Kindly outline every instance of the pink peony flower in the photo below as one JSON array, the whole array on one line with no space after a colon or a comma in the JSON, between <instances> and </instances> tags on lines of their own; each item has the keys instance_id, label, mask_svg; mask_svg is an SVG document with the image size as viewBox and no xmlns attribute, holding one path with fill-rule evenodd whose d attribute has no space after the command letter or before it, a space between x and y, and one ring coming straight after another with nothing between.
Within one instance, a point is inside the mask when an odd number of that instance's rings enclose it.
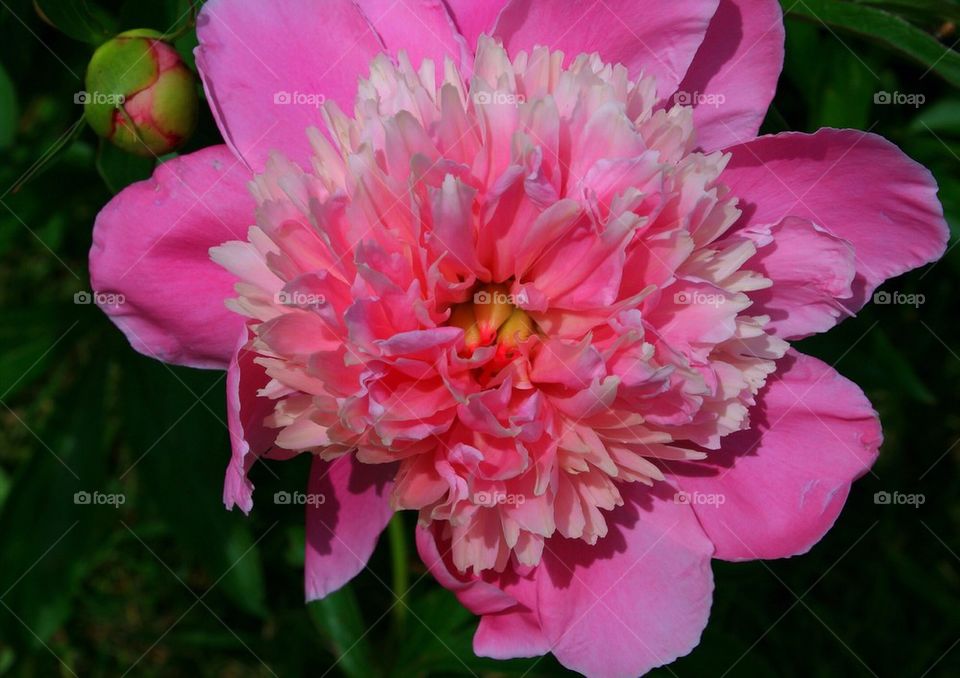
<instances>
[{"instance_id":1,"label":"pink peony flower","mask_svg":"<svg viewBox=\"0 0 960 678\"><path fill-rule=\"evenodd\" d=\"M500 658L554 654L565 666L593 676L634 676L690 652L707 622L712 592L711 559L779 558L805 552L831 528L854 480L872 465L882 438L877 416L858 387L821 362L790 349L788 341L826 330L864 305L880 282L941 256L948 236L931 175L882 138L850 129L756 137L784 58L782 19L776 0L609 0L591 5L553 0L486 1L285 0L261 6L234 0L211 0L200 15L197 63L226 144L172 160L110 202L97 219L90 264L94 290L125 294L127 304L105 309L137 350L171 363L228 370L229 422L233 447L223 496L228 507L252 508L250 468L259 458L314 454L309 489L328 498L307 508L306 597L326 596L361 571L394 510L419 511L418 548L433 575L481 619L474 643L477 654Z\"/></svg>"}]
</instances>

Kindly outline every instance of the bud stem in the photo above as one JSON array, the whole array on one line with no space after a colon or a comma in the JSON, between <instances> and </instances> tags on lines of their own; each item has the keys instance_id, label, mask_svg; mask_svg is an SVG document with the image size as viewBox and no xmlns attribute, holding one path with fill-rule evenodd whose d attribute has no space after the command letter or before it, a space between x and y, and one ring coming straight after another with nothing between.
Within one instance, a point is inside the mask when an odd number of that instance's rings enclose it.
<instances>
[{"instance_id":1,"label":"bud stem","mask_svg":"<svg viewBox=\"0 0 960 678\"><path fill-rule=\"evenodd\" d=\"M185 23L175 30L171 32L165 33L161 36L161 40L171 43L178 39L189 32L195 27L198 10L196 0L192 0L190 4L190 8L187 13L189 15Z\"/></svg>"}]
</instances>

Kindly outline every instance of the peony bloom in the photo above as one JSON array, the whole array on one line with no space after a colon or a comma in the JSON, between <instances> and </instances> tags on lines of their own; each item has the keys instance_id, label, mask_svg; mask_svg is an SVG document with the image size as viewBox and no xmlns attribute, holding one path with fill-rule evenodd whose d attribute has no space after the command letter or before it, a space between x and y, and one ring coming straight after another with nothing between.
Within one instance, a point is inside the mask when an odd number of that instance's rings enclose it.
<instances>
[{"instance_id":1,"label":"peony bloom","mask_svg":"<svg viewBox=\"0 0 960 678\"><path fill-rule=\"evenodd\" d=\"M834 523L853 481L872 465L882 438L877 416L858 387L821 362L792 350L787 342L828 329L863 306L880 282L941 256L948 236L931 175L882 138L849 129L755 137L775 88L783 57L782 17L776 0L608 0L594 4L540 0L485 1L285 0L261 6L236 0L211 0L199 17L197 63L226 144L172 160L113 200L98 217L90 260L93 289L125 294L126 304L105 309L137 350L172 363L226 370L232 450L224 491L226 506L251 510L253 486L246 475L258 458L314 454L308 490L328 499L307 509L306 591L311 600L335 590L361 570L394 510L418 510L417 547L433 575L481 619L473 644L478 654L503 658L553 653L566 666L592 676L634 676L690 652L707 622L713 586L709 561L784 557L808 551Z\"/></svg>"}]
</instances>

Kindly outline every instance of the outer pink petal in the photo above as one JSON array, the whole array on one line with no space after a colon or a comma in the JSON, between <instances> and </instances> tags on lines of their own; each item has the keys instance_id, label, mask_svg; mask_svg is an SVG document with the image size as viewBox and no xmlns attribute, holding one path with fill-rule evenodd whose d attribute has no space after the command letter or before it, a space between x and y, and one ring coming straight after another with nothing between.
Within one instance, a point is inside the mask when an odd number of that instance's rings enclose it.
<instances>
[{"instance_id":1,"label":"outer pink petal","mask_svg":"<svg viewBox=\"0 0 960 678\"><path fill-rule=\"evenodd\" d=\"M524 609L516 609L504 612L482 616L473 640L473 648L476 655L496 659L509 659L540 656L550 652L551 647L541 628L536 612Z\"/></svg>"},{"instance_id":2,"label":"outer pink petal","mask_svg":"<svg viewBox=\"0 0 960 678\"><path fill-rule=\"evenodd\" d=\"M565 52L568 61L581 53L598 52L606 62L622 63L634 78L642 72L656 76L658 93L664 98L675 92L704 38L709 24L717 8L718 0L654 0L643 2L632 0L608 0L593 3L570 0L510 0L497 20L493 35L502 39L511 57L518 51L540 45Z\"/></svg>"},{"instance_id":3,"label":"outer pink petal","mask_svg":"<svg viewBox=\"0 0 960 678\"><path fill-rule=\"evenodd\" d=\"M232 454L225 477L224 502L228 510L238 505L246 514L252 507L252 497L253 485L247 477L248 472L259 456L266 454L275 441L277 430L264 426L264 419L273 411L274 401L257 395L257 391L266 386L269 380L263 367L254 362L256 353L247 349L248 341L248 329L243 325L238 345L227 372L227 412Z\"/></svg>"},{"instance_id":4,"label":"outer pink petal","mask_svg":"<svg viewBox=\"0 0 960 678\"><path fill-rule=\"evenodd\" d=\"M442 0L355 0L374 27L385 45L393 53L405 50L415 68L426 58L432 59L441 73L444 58L449 58L456 64L460 64L462 59L471 60L473 47L468 48L464 39L460 36L453 19Z\"/></svg>"},{"instance_id":5,"label":"outer pink petal","mask_svg":"<svg viewBox=\"0 0 960 678\"><path fill-rule=\"evenodd\" d=\"M305 563L305 584L307 601L320 599L345 585L365 567L376 545L378 538L393 514L388 497L396 469L394 464L374 465L357 462L354 455L346 455L330 463L314 458L308 486L308 494L319 499L307 505L306 522L307 541Z\"/></svg>"},{"instance_id":6,"label":"outer pink petal","mask_svg":"<svg viewBox=\"0 0 960 678\"><path fill-rule=\"evenodd\" d=\"M750 140L756 136L776 89L784 58L784 30L782 12L778 0L721 0L704 40L678 89L678 103L693 103L698 144L705 150L710 151Z\"/></svg>"},{"instance_id":7,"label":"outer pink petal","mask_svg":"<svg viewBox=\"0 0 960 678\"><path fill-rule=\"evenodd\" d=\"M262 170L270 151L276 149L308 168L311 150L304 130L311 126L323 128L319 96L335 101L343 110L352 111L359 76L367 76L371 58L384 48L374 29L351 0L275 0L261 4L237 0L211 0L204 5L196 24L200 44L196 51L197 63L211 107L228 145L256 171Z\"/></svg>"},{"instance_id":8,"label":"outer pink petal","mask_svg":"<svg viewBox=\"0 0 960 678\"><path fill-rule=\"evenodd\" d=\"M857 275L853 285L853 296L843 303L853 313L864 305L876 287L886 279L939 258L945 249L949 233L937 195L937 185L930 172L903 154L895 145L879 136L855 130L822 129L814 134L786 133L765 137L728 149L733 156L720 178L740 200L740 207L744 213L737 225L775 224L787 216L805 217L838 237L850 242L855 249ZM817 330L811 327L797 333L804 334Z\"/></svg>"},{"instance_id":9,"label":"outer pink petal","mask_svg":"<svg viewBox=\"0 0 960 678\"><path fill-rule=\"evenodd\" d=\"M473 576L458 575L450 562L450 543L439 544L432 530L428 528L418 527L416 534L416 541L419 555L430 572L440 584L454 593L463 605L476 614L488 614L510 609L516 606L517 600L494 583L484 581Z\"/></svg>"},{"instance_id":10,"label":"outer pink petal","mask_svg":"<svg viewBox=\"0 0 960 678\"><path fill-rule=\"evenodd\" d=\"M696 646L708 619L713 587L710 563L713 548L689 506L673 501L673 493L663 484L655 493L635 483L619 486L626 505L610 514L611 532L593 547L578 540L555 538L548 541L538 573L538 601L540 622L558 660L567 667L597 678L637 676L686 654Z\"/></svg>"},{"instance_id":11,"label":"outer pink petal","mask_svg":"<svg viewBox=\"0 0 960 678\"><path fill-rule=\"evenodd\" d=\"M234 276L211 261L208 249L225 241L243 239L253 218L254 203L245 186L250 176L225 146L215 146L167 161L158 167L151 179L131 185L114 198L97 216L90 255L91 284L95 292L123 294L124 303L102 307L140 353L168 362L196 367L227 369L244 321L224 307L224 300L233 295Z\"/></svg>"},{"instance_id":12,"label":"outer pink petal","mask_svg":"<svg viewBox=\"0 0 960 678\"><path fill-rule=\"evenodd\" d=\"M765 329L783 337L796 337L827 330L848 314L841 302L853 296L852 285L856 276L855 253L851 243L837 237L806 219L788 217L768 230L764 228L760 236L766 238L772 235L774 241L763 246L743 267L749 270L757 271L773 282L771 287L751 293L751 315L768 315L772 319Z\"/></svg>"},{"instance_id":13,"label":"outer pink petal","mask_svg":"<svg viewBox=\"0 0 960 678\"><path fill-rule=\"evenodd\" d=\"M724 438L722 449L697 464L675 464L677 482L688 493L702 525L716 546L718 559L735 560L785 557L807 552L833 525L847 497L852 481L865 473L875 461L883 437L877 415L860 389L821 361L790 350L751 412L753 429Z\"/></svg>"},{"instance_id":14,"label":"outer pink petal","mask_svg":"<svg viewBox=\"0 0 960 678\"><path fill-rule=\"evenodd\" d=\"M509 569L501 575L490 574L484 579L471 575L457 574L450 561L450 542L438 542L432 529L417 528L416 538L418 550L422 560L440 584L453 592L464 606L476 614L481 615L481 620L474 638L474 650L478 655L501 659L537 656L547 653L551 648L540 628L536 612L536 572L521 576Z\"/></svg>"},{"instance_id":15,"label":"outer pink petal","mask_svg":"<svg viewBox=\"0 0 960 678\"><path fill-rule=\"evenodd\" d=\"M502 9L507 4L507 0L446 0L446 4L450 9L459 32L464 36L470 49L475 50L480 33L491 34L497 17Z\"/></svg>"}]
</instances>

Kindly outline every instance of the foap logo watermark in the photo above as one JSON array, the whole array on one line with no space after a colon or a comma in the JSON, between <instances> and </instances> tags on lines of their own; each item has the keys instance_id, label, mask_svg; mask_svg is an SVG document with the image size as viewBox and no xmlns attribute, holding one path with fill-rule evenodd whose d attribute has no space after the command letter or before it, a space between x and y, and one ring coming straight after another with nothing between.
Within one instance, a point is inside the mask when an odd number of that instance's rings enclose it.
<instances>
[{"instance_id":1,"label":"foap logo watermark","mask_svg":"<svg viewBox=\"0 0 960 678\"><path fill-rule=\"evenodd\" d=\"M125 504L126 498L124 494L120 493L105 493L97 491L92 492L86 491L79 491L74 494L73 499L74 504L80 506L111 506L116 509Z\"/></svg>"},{"instance_id":2,"label":"foap logo watermark","mask_svg":"<svg viewBox=\"0 0 960 678\"><path fill-rule=\"evenodd\" d=\"M276 293L275 298L275 302L280 305L291 306L306 308L316 308L326 304L326 300L325 295L293 290L293 291L282 290Z\"/></svg>"},{"instance_id":3,"label":"foap logo watermark","mask_svg":"<svg viewBox=\"0 0 960 678\"><path fill-rule=\"evenodd\" d=\"M474 494L473 501L475 505L487 507L494 507L502 505L515 506L519 506L525 503L525 495L500 492L495 491L489 492L485 491L481 491Z\"/></svg>"},{"instance_id":4,"label":"foap logo watermark","mask_svg":"<svg viewBox=\"0 0 960 678\"><path fill-rule=\"evenodd\" d=\"M874 292L873 299L874 303L880 305L904 305L913 306L917 308L925 303L925 295L921 294L908 294L896 291L892 292L882 291Z\"/></svg>"},{"instance_id":5,"label":"foap logo watermark","mask_svg":"<svg viewBox=\"0 0 960 678\"><path fill-rule=\"evenodd\" d=\"M480 91L472 94L472 98L475 104L484 105L510 105L517 106L525 103L526 99L525 95L501 91Z\"/></svg>"},{"instance_id":6,"label":"foap logo watermark","mask_svg":"<svg viewBox=\"0 0 960 678\"><path fill-rule=\"evenodd\" d=\"M675 293L673 299L675 304L683 305L712 306L716 308L726 303L726 298L723 294L715 293L708 293L697 291L685 291Z\"/></svg>"},{"instance_id":7,"label":"foap logo watermark","mask_svg":"<svg viewBox=\"0 0 960 678\"><path fill-rule=\"evenodd\" d=\"M925 503L925 495L920 493L904 493L897 491L892 492L884 491L879 491L874 494L874 505L880 505L903 506L910 506L914 508L918 508Z\"/></svg>"},{"instance_id":8,"label":"foap logo watermark","mask_svg":"<svg viewBox=\"0 0 960 678\"><path fill-rule=\"evenodd\" d=\"M93 291L81 291L74 294L73 299L73 303L77 305L86 305L95 304L99 306L119 306L124 304L126 300L124 295L120 293L101 292Z\"/></svg>"},{"instance_id":9,"label":"foap logo watermark","mask_svg":"<svg viewBox=\"0 0 960 678\"><path fill-rule=\"evenodd\" d=\"M704 93L697 91L692 92L684 91L679 91L674 94L674 100L675 104L685 106L712 106L717 109L724 104L726 100L725 95L718 93Z\"/></svg>"},{"instance_id":10,"label":"foap logo watermark","mask_svg":"<svg viewBox=\"0 0 960 678\"><path fill-rule=\"evenodd\" d=\"M528 303L528 298L524 290L517 294L513 294L496 291L481 290L474 294L473 301L474 305L505 304L519 306Z\"/></svg>"},{"instance_id":11,"label":"foap logo watermark","mask_svg":"<svg viewBox=\"0 0 960 678\"><path fill-rule=\"evenodd\" d=\"M277 491L274 495L274 503L278 505L305 506L312 506L316 507L325 504L326 499L324 494L320 493L306 493L297 491L293 492L281 491Z\"/></svg>"},{"instance_id":12,"label":"foap logo watermark","mask_svg":"<svg viewBox=\"0 0 960 678\"><path fill-rule=\"evenodd\" d=\"M125 102L125 97L123 94L94 91L90 92L82 90L74 93L74 103L81 105L91 104L92 105L107 105L117 107L122 106Z\"/></svg>"},{"instance_id":13,"label":"foap logo watermark","mask_svg":"<svg viewBox=\"0 0 960 678\"><path fill-rule=\"evenodd\" d=\"M879 105L902 105L911 106L918 108L925 103L926 97L920 93L905 93L897 91L891 92L883 91L879 91L874 94L874 104Z\"/></svg>"},{"instance_id":14,"label":"foap logo watermark","mask_svg":"<svg viewBox=\"0 0 960 678\"><path fill-rule=\"evenodd\" d=\"M325 95L318 93L314 93L295 91L276 91L273 96L273 102L277 105L291 105L321 107L325 102Z\"/></svg>"},{"instance_id":15,"label":"foap logo watermark","mask_svg":"<svg viewBox=\"0 0 960 678\"><path fill-rule=\"evenodd\" d=\"M674 496L674 503L701 506L722 506L725 502L725 495L720 493L707 493L679 491Z\"/></svg>"}]
</instances>

